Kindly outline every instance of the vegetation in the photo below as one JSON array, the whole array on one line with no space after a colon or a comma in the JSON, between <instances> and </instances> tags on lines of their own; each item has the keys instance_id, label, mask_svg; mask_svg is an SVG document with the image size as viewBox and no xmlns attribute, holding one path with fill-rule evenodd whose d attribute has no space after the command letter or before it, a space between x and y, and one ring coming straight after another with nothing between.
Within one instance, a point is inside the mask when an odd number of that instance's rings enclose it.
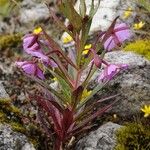
<instances>
[{"instance_id":1,"label":"vegetation","mask_svg":"<svg viewBox=\"0 0 150 150\"><path fill-rule=\"evenodd\" d=\"M17 3L23 0L0 0L0 15L2 18L5 17L9 16L12 11L16 6L17 5L19 4Z\"/></svg>"},{"instance_id":2,"label":"vegetation","mask_svg":"<svg viewBox=\"0 0 150 150\"><path fill-rule=\"evenodd\" d=\"M0 50L2 51L7 50L7 49L12 51L15 47L16 50L18 46L19 47L20 44L21 46L21 40L22 42L21 37L22 39L22 34L18 33L16 34L12 34L4 35L0 35Z\"/></svg>"},{"instance_id":3,"label":"vegetation","mask_svg":"<svg viewBox=\"0 0 150 150\"><path fill-rule=\"evenodd\" d=\"M148 39L142 40L140 39L133 42L134 43L129 43L124 49L127 51L132 51L136 53L144 56L145 57L150 60L150 46L149 42L150 44L150 39Z\"/></svg>"},{"instance_id":4,"label":"vegetation","mask_svg":"<svg viewBox=\"0 0 150 150\"><path fill-rule=\"evenodd\" d=\"M130 123L123 127L118 130L116 134L117 138L117 143L115 149L116 150L149 150L150 148L150 126L141 124L142 123L137 124L139 123Z\"/></svg>"}]
</instances>

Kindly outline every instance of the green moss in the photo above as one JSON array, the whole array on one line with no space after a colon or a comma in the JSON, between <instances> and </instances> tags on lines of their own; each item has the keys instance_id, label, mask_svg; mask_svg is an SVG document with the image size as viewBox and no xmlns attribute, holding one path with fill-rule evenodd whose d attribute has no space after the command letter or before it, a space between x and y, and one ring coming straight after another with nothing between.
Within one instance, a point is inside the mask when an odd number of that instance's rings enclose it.
<instances>
[{"instance_id":1,"label":"green moss","mask_svg":"<svg viewBox=\"0 0 150 150\"><path fill-rule=\"evenodd\" d=\"M19 44L20 46L22 39L21 41L22 34L18 33L20 34L14 34L4 35L0 35L0 50L5 50L9 48L11 49L14 48L18 47Z\"/></svg>"},{"instance_id":2,"label":"green moss","mask_svg":"<svg viewBox=\"0 0 150 150\"><path fill-rule=\"evenodd\" d=\"M14 106L11 101L10 99L0 99L0 103L1 107L0 105L1 110L5 111L6 113L9 112L13 113L18 116L21 116L22 115L20 109L19 108Z\"/></svg>"},{"instance_id":3,"label":"green moss","mask_svg":"<svg viewBox=\"0 0 150 150\"><path fill-rule=\"evenodd\" d=\"M23 0L13 0L15 1L11 0L0 0L0 16L5 17L7 17L9 15L11 14L9 13L13 12L11 11L15 9L13 8L18 5L20 1L21 2Z\"/></svg>"},{"instance_id":4,"label":"green moss","mask_svg":"<svg viewBox=\"0 0 150 150\"><path fill-rule=\"evenodd\" d=\"M139 3L149 12L150 12L150 4L148 0L138 0Z\"/></svg>"},{"instance_id":5,"label":"green moss","mask_svg":"<svg viewBox=\"0 0 150 150\"><path fill-rule=\"evenodd\" d=\"M115 149L116 150L149 150L150 148L150 126L148 126L136 123L130 123L123 127L118 130L116 134L117 139L117 143Z\"/></svg>"},{"instance_id":6,"label":"green moss","mask_svg":"<svg viewBox=\"0 0 150 150\"><path fill-rule=\"evenodd\" d=\"M26 133L26 128L21 124L17 122L11 122L8 124L10 124L13 130L18 132L25 133Z\"/></svg>"},{"instance_id":7,"label":"green moss","mask_svg":"<svg viewBox=\"0 0 150 150\"><path fill-rule=\"evenodd\" d=\"M127 51L132 51L139 54L144 56L145 57L150 60L150 46L149 42L150 44L150 39L146 39L148 40L137 40L134 42L133 43L129 43L124 49Z\"/></svg>"},{"instance_id":8,"label":"green moss","mask_svg":"<svg viewBox=\"0 0 150 150\"><path fill-rule=\"evenodd\" d=\"M2 99L1 97L0 102L0 123L5 123L11 126L11 127L13 131L22 133L28 137L29 141L33 143L36 148L37 146L37 148L41 146L43 141L45 141L45 136L42 132L37 124L34 125L31 121L29 124L24 125L23 121L21 120L25 117L27 117L28 116L24 116L21 112L20 109L13 105L11 99Z\"/></svg>"}]
</instances>

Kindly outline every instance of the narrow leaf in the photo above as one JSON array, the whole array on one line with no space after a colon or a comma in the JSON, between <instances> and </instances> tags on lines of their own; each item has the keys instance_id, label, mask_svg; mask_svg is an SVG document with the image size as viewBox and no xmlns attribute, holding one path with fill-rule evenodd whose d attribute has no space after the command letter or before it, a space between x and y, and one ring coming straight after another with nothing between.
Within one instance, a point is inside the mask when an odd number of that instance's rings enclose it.
<instances>
[{"instance_id":1,"label":"narrow leaf","mask_svg":"<svg viewBox=\"0 0 150 150\"><path fill-rule=\"evenodd\" d=\"M72 130L72 132L76 132L76 131L81 129L82 128L94 119L99 116L100 116L105 112L111 108L114 103L116 103L116 101L115 101L109 105L102 108L93 114L89 117L88 117L85 119L78 125Z\"/></svg>"}]
</instances>

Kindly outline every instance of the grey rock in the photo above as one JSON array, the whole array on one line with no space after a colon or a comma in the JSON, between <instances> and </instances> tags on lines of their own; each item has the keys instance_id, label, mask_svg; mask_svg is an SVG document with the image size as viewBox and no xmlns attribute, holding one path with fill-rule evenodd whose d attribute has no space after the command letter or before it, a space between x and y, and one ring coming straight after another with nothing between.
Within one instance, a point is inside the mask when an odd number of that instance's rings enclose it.
<instances>
[{"instance_id":1,"label":"grey rock","mask_svg":"<svg viewBox=\"0 0 150 150\"><path fill-rule=\"evenodd\" d=\"M32 22L34 22L32 23L46 19L49 17L49 11L47 7L44 3L35 3L32 1L28 4L27 5L24 1L23 4L23 5L21 9L20 10L20 22L22 23L26 23L24 24Z\"/></svg>"},{"instance_id":2,"label":"grey rock","mask_svg":"<svg viewBox=\"0 0 150 150\"><path fill-rule=\"evenodd\" d=\"M97 98L98 99L105 96L116 94L116 93L121 95L116 97L117 102L113 107L111 111L108 112L113 113L115 113L119 115L124 117L126 116L127 117L140 113L140 108L145 104L150 104L150 61L147 60L141 56L130 52L111 52L107 54L106 55L105 59L108 60L109 63L113 63L118 64L125 63L129 65L129 69L125 71L120 72L112 81L110 81L108 85L104 91L100 91L96 94ZM97 83L97 78L98 74L102 71L98 71L94 76L90 86L92 89Z\"/></svg>"},{"instance_id":3,"label":"grey rock","mask_svg":"<svg viewBox=\"0 0 150 150\"><path fill-rule=\"evenodd\" d=\"M0 99L8 99L9 97L9 96L6 91L1 81L0 82Z\"/></svg>"},{"instance_id":4,"label":"grey rock","mask_svg":"<svg viewBox=\"0 0 150 150\"><path fill-rule=\"evenodd\" d=\"M147 63L147 65L149 64L150 66L150 61L146 59L142 56L132 52L118 51L111 51L113 52L106 53L105 57L105 61L106 60L110 63L114 63L127 64L132 67L135 66L145 66Z\"/></svg>"},{"instance_id":5,"label":"grey rock","mask_svg":"<svg viewBox=\"0 0 150 150\"><path fill-rule=\"evenodd\" d=\"M0 150L35 150L35 149L31 143L30 144L26 136L20 133L19 133L12 131L11 127L7 125L1 124L0 125Z\"/></svg>"},{"instance_id":6,"label":"grey rock","mask_svg":"<svg viewBox=\"0 0 150 150\"><path fill-rule=\"evenodd\" d=\"M150 70L150 65L144 65L146 66L132 68L128 70L121 75L121 74L109 83L112 88L110 91L111 93L115 92L120 94L121 95L116 98L119 101L115 104L110 112L118 114L121 116L124 116L129 117L129 116L137 114L141 112L140 109L144 104L150 104L150 74L149 76Z\"/></svg>"},{"instance_id":7,"label":"grey rock","mask_svg":"<svg viewBox=\"0 0 150 150\"><path fill-rule=\"evenodd\" d=\"M116 140L115 138L115 134L116 130L120 128L121 126L117 124L110 122L109 122L105 124L101 126L101 127L94 131L89 133L88 135L84 137L80 140L79 141L76 146L75 150L113 150L113 149L115 145Z\"/></svg>"},{"instance_id":8,"label":"grey rock","mask_svg":"<svg viewBox=\"0 0 150 150\"><path fill-rule=\"evenodd\" d=\"M92 33L98 30L105 30L109 27L111 23L114 19L115 17L119 16L123 16L122 14L129 6L134 9L136 5L135 4L135 3L129 0L123 1L125 0L101 0L100 5L100 6L97 11L93 19L93 20L90 31ZM91 7L91 0L86 0L87 11L87 15L88 14ZM79 13L79 8L80 0L78 0L75 6L76 9ZM133 17L130 17L130 22L134 23L133 22L133 20L135 16L135 14L132 14ZM98 0L96 0L94 1L95 5L97 4Z\"/></svg>"},{"instance_id":9,"label":"grey rock","mask_svg":"<svg viewBox=\"0 0 150 150\"><path fill-rule=\"evenodd\" d=\"M35 150L35 149L32 144L26 143L22 148L21 150Z\"/></svg>"}]
</instances>

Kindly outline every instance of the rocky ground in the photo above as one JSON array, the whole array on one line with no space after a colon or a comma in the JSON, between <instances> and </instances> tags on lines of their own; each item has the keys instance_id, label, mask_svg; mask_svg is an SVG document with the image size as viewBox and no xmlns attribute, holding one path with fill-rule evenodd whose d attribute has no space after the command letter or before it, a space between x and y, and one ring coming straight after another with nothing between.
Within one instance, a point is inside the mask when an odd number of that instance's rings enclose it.
<instances>
[{"instance_id":1,"label":"rocky ground","mask_svg":"<svg viewBox=\"0 0 150 150\"><path fill-rule=\"evenodd\" d=\"M129 64L129 69L112 81L106 89L104 89L103 93L99 92L97 93L96 98L118 93L120 94L117 98L118 102L114 105L113 109L105 114L102 118L98 118L94 121L95 126L90 133L86 133L76 138L74 142L76 146L73 145L70 149L79 150L112 150L115 144L115 137L114 132L126 122L129 122L133 119L144 116L140 111L141 106L150 103L150 78L149 74L150 70L150 61L139 55L129 52L111 52L106 55L105 59L112 63L125 63ZM37 123L36 116L37 108L36 104L28 99L28 91L33 92L38 92L38 89L34 82L25 77L14 65L16 58L22 54L22 47L20 42L19 47L12 47L18 49L15 53L8 49L1 49L0 58L0 123L2 119L2 124L0 124L0 150L33 150L37 149L42 150L47 150L45 138L46 137L41 130L36 129L41 126ZM11 18L4 19L0 24L0 35L17 32L23 34L32 30L36 25L41 23L45 25L54 39L59 39L62 34L62 31L58 31L58 29L51 19L48 10L45 5L32 0L24 0L20 3L19 16L15 15ZM122 5L124 9L126 7L123 0L119 0L115 1L112 1L113 7L110 2L110 7L114 9L104 8L96 15L94 23L91 30L91 34L95 32L99 26L103 30L118 13L122 14L123 13L120 9ZM9 111L12 106L6 104L6 100L11 99L11 103L15 108L19 108L20 112L18 113ZM7 125L12 121L23 125L20 130L15 126ZM89 88L92 89L95 84L95 79L97 75L96 74ZM28 128L30 123L37 125L37 128ZM100 7L102 7L109 1L104 0ZM49 1L49 4L52 8L54 5L53 1ZM133 17L128 23L132 23L135 18ZM57 15L63 20L65 19L58 13ZM32 140L36 137L41 142ZM97 17L100 17L101 21L97 22ZM26 132L21 133L16 131L24 131L25 128ZM4 112L7 116L6 117L2 116ZM77 141L84 136L79 142ZM38 147L34 147L37 143ZM50 145L51 147L51 141L49 141ZM135 7L135 4L131 5ZM9 55L10 51L12 55ZM41 138L38 136L41 134ZM130 5L128 1L128 5Z\"/></svg>"}]
</instances>

